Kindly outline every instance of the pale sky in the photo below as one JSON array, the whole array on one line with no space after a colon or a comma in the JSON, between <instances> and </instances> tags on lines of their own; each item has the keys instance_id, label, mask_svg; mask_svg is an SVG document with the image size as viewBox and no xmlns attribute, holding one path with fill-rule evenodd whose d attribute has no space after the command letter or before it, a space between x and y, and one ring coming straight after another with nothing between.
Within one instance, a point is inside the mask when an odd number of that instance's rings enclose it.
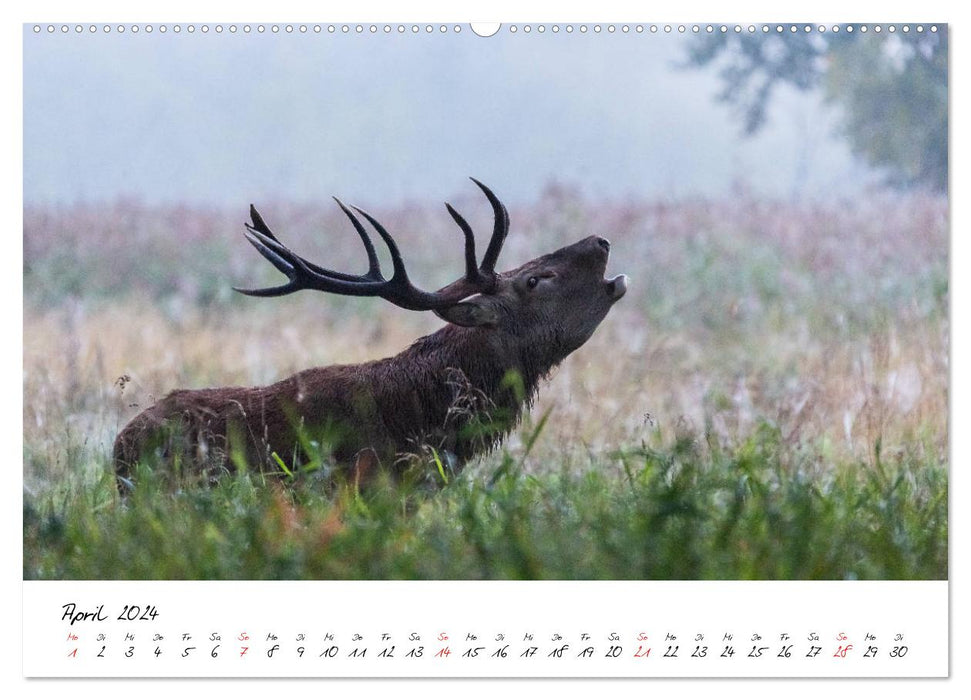
<instances>
[{"instance_id":1,"label":"pale sky","mask_svg":"<svg viewBox=\"0 0 971 700\"><path fill-rule=\"evenodd\" d=\"M552 178L574 184L593 196L655 198L729 195L738 183L770 197L845 197L860 188L869 174L835 135L835 112L816 95L781 90L773 101L768 128L754 138L744 139L728 107L713 100L720 86L713 71L685 69L686 45L697 37L657 34L500 34L487 40L470 34L312 34L116 34L35 34L24 28L24 198L29 205L131 197L149 203L223 204L282 197L298 201L318 201L335 194L366 204L444 197L464 189L469 174L494 184L512 202L534 198Z\"/></svg>"}]
</instances>

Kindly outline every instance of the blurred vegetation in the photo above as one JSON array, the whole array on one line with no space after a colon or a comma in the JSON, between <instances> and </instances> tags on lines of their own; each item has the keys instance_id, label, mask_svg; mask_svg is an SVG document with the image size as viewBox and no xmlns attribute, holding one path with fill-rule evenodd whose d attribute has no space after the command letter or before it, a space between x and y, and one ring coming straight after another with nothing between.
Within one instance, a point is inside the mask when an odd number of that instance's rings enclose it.
<instances>
[{"instance_id":1,"label":"blurred vegetation","mask_svg":"<svg viewBox=\"0 0 971 700\"><path fill-rule=\"evenodd\" d=\"M765 123L772 92L783 84L804 91L821 86L828 100L842 108L842 127L855 152L886 173L888 183L899 186L923 185L945 193L948 180L948 26L940 25L932 32L929 25L922 31L875 33L850 32L851 24L836 32L737 33L716 33L698 38L690 50L690 63L695 66L719 65L724 87L718 98L737 107L746 133L754 133Z\"/></svg>"},{"instance_id":2,"label":"blurred vegetation","mask_svg":"<svg viewBox=\"0 0 971 700\"><path fill-rule=\"evenodd\" d=\"M854 201L794 204L756 199L741 192L732 200L592 202L561 184L530 205L511 208L513 227L499 263L504 269L595 232L612 239L610 274L628 273L631 287L587 344L567 359L539 394L531 419L496 452L455 475L432 471L427 485L379 483L361 492L332 481L326 470L291 480L250 472L226 478L215 487L170 486L148 469L127 501L117 494L109 460L112 439L127 420L172 388L270 383L304 367L387 357L441 323L379 302L305 293L275 300L242 298L230 286L272 284L279 276L242 240L240 212L150 207L131 202L25 210L24 273L24 577L39 578L946 578L949 360L948 206L945 198L925 192L877 193ZM374 212L397 238L418 285L449 283L462 269L461 235L440 208L413 206ZM366 264L360 241L335 207L267 203L263 210L271 227L300 253L336 269L358 271ZM480 232L492 225L486 205L476 200L454 201Z\"/></svg>"}]
</instances>

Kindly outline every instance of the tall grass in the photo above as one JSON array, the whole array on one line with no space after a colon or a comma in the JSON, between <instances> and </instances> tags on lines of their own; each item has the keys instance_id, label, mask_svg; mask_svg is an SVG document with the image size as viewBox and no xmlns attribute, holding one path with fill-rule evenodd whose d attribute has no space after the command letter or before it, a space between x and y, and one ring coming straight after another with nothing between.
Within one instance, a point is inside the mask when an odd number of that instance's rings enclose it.
<instances>
[{"instance_id":1,"label":"tall grass","mask_svg":"<svg viewBox=\"0 0 971 700\"><path fill-rule=\"evenodd\" d=\"M906 454L872 469L863 463L833 465L823 479L813 476L813 453L790 455L777 429L763 425L733 450L709 450L685 435L666 447L659 444L626 449L571 468L537 469L508 453L499 454L435 491L385 480L361 492L347 484L326 484L307 478L290 481L250 472L227 477L215 487L173 490L144 470L135 491L122 503L104 470L71 491L25 502L25 578L95 578L252 579L329 578L727 579L940 578L947 577L947 480L944 465L921 462L919 454Z\"/></svg>"},{"instance_id":2,"label":"tall grass","mask_svg":"<svg viewBox=\"0 0 971 700\"><path fill-rule=\"evenodd\" d=\"M455 476L433 469L434 490L388 482L360 493L320 478L280 479L250 472L228 478L215 487L171 489L149 474L126 502L117 496L108 459L112 437L126 420L172 388L266 383L308 366L361 361L395 353L439 322L373 301L304 294L276 301L234 297L229 286L269 283L274 273L238 236L241 213L146 207L133 203L25 211L24 418L25 577L246 578L314 577L771 578L939 578L947 576L948 240L946 200L919 194L884 196L830 206L759 201L743 196L731 202L588 202L577 192L554 186L538 202L512 210L513 229L500 263L510 266L594 232L613 242L611 273L627 272L632 287L587 344L567 359L540 394L532 419L497 452ZM462 268L460 238L438 210L413 206L377 213L401 243L415 278L428 287L450 281ZM262 208L271 226L293 247L338 269L358 270L363 262L358 238L331 208L269 203ZM486 231L488 214L476 201L457 202Z\"/></svg>"}]
</instances>

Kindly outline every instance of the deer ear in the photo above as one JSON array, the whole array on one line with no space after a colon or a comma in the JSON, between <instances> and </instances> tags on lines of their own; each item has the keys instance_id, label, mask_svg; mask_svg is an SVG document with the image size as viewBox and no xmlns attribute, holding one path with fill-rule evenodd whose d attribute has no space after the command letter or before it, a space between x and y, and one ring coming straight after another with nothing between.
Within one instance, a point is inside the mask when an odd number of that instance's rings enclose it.
<instances>
[{"instance_id":1,"label":"deer ear","mask_svg":"<svg viewBox=\"0 0 971 700\"><path fill-rule=\"evenodd\" d=\"M435 311L436 315L449 322L457 325L469 327L476 326L494 326L498 323L499 317L497 310L481 294L440 310Z\"/></svg>"}]
</instances>

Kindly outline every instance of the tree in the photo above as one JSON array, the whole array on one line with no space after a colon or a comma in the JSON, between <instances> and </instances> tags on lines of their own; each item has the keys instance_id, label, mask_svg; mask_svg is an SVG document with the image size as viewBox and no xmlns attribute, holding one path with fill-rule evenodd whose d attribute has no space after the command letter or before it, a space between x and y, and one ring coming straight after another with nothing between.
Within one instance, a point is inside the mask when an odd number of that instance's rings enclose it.
<instances>
[{"instance_id":1,"label":"tree","mask_svg":"<svg viewBox=\"0 0 971 700\"><path fill-rule=\"evenodd\" d=\"M821 87L827 100L841 107L843 131L855 153L885 173L889 184L897 186L923 185L944 192L947 188L948 28L944 24L933 31L926 25L920 33L912 25L909 32L862 33L859 26L841 28L840 32L798 32L747 33L718 33L699 37L688 51L691 66L718 65L723 87L717 98L734 106L742 120L744 134L755 134L764 123L772 91L784 83L803 91Z\"/></svg>"}]
</instances>

